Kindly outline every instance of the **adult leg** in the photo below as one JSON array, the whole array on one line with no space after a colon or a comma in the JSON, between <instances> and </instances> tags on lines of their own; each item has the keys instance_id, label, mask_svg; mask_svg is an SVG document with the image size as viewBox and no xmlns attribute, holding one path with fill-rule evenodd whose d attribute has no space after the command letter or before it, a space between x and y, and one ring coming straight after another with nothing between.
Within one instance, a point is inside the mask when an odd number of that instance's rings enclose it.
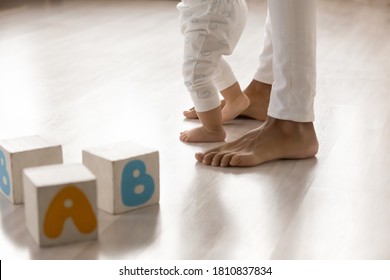
<instances>
[{"instance_id":1,"label":"adult leg","mask_svg":"<svg viewBox=\"0 0 390 280\"><path fill-rule=\"evenodd\" d=\"M197 160L207 165L226 166L251 166L272 160L285 158L300 159L314 156L318 150L318 143L313 124L314 118L313 103L315 94L316 44L315 0L296 0L292 1L286 0L268 0L272 35L273 55L273 67L274 79L268 112L268 116L262 126L248 133L237 140L206 152L196 154Z\"/></svg>"},{"instance_id":2,"label":"adult leg","mask_svg":"<svg viewBox=\"0 0 390 280\"><path fill-rule=\"evenodd\" d=\"M262 121L265 121L267 117L267 113L270 100L270 96L273 82L274 82L273 65L273 49L271 24L271 20L270 16L269 9L267 9L267 15L265 25L265 32L264 39L263 48L260 53L258 61L258 67L253 79L244 92L248 97L250 101L250 106L242 113L242 117L243 116L255 119Z\"/></svg>"}]
</instances>

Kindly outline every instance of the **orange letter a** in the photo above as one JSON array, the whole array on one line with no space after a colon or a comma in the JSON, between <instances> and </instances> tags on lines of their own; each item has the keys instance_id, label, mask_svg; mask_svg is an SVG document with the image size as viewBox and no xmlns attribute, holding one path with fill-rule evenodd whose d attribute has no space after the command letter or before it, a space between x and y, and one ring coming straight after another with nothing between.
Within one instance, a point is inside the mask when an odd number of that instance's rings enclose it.
<instances>
[{"instance_id":1,"label":"orange letter a","mask_svg":"<svg viewBox=\"0 0 390 280\"><path fill-rule=\"evenodd\" d=\"M52 238L56 238L60 236L62 232L65 221L69 218L72 218L74 224L80 232L85 234L90 233L96 229L97 225L97 221L91 205L83 192L74 186L67 186L58 193L51 202L46 213L44 223L44 232L47 237Z\"/></svg>"}]
</instances>

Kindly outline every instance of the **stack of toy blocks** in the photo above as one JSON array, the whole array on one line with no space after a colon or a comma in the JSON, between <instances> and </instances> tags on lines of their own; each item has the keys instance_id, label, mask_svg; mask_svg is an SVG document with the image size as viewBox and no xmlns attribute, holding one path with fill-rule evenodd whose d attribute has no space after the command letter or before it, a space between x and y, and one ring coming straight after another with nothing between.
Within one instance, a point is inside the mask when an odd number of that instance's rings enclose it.
<instances>
[{"instance_id":1,"label":"stack of toy blocks","mask_svg":"<svg viewBox=\"0 0 390 280\"><path fill-rule=\"evenodd\" d=\"M63 162L61 146L39 136L30 136L0 141L0 191L13 203L24 203L26 222L27 227L35 241L41 246L50 246L94 239L98 238L98 223L97 208L101 209L112 214L119 214L150 205L158 204L160 196L159 183L159 155L158 151L129 141L98 147L83 150L83 163L65 164Z\"/></svg>"}]
</instances>

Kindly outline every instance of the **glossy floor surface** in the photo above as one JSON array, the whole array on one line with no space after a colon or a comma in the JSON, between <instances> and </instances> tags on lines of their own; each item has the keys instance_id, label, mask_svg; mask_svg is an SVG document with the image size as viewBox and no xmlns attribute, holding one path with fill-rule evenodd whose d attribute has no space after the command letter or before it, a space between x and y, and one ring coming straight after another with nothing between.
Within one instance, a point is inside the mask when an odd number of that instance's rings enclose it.
<instances>
[{"instance_id":1,"label":"glossy floor surface","mask_svg":"<svg viewBox=\"0 0 390 280\"><path fill-rule=\"evenodd\" d=\"M26 227L24 206L11 204L0 195L0 259L390 259L390 6L371 6L352 0L318 0L318 88L315 125L321 149L315 158L297 161L293 160L277 161L250 168L220 168L203 166L195 162L194 153L212 147L217 144L186 144L179 141L179 132L197 125L197 121L183 120L182 111L192 106L181 77L182 38L178 28L177 1L92 1L66 0L25 2L27 1L0 1L0 139L39 134L62 143L65 163L80 162L82 149L131 139L160 151L161 196L160 205L117 216L99 211L99 240L41 249L36 245ZM243 87L249 83L255 71L257 56L261 48L266 8L266 2L248 1L250 13L247 28L235 52L229 60ZM256 120L238 119L226 125L229 141L262 124Z\"/></svg>"}]
</instances>

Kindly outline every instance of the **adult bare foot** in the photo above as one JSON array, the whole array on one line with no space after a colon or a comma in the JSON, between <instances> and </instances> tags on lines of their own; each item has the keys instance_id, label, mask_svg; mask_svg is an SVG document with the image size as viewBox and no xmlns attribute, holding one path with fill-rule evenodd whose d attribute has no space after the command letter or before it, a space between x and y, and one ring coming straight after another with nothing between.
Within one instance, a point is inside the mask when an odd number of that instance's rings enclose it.
<instances>
[{"instance_id":1,"label":"adult bare foot","mask_svg":"<svg viewBox=\"0 0 390 280\"><path fill-rule=\"evenodd\" d=\"M242 167L253 166L269 161L280 159L300 159L309 158L315 156L318 150L318 142L313 123L301 123L267 117L265 123L260 127L249 132L234 142L228 143L214 149L209 150L204 153L197 153L195 156L198 161L206 165L221 166L221 167L232 166Z\"/></svg>"},{"instance_id":2,"label":"adult bare foot","mask_svg":"<svg viewBox=\"0 0 390 280\"><path fill-rule=\"evenodd\" d=\"M265 121L267 115L268 107L270 99L270 95L272 86L255 80L252 80L248 87L244 91L250 102L249 106L239 115L246 117L254 119L261 121ZM197 119L198 117L196 112L194 108L184 111L183 114L186 118L191 119ZM225 104L225 100L221 100L221 107L224 108Z\"/></svg>"},{"instance_id":3,"label":"adult bare foot","mask_svg":"<svg viewBox=\"0 0 390 280\"><path fill-rule=\"evenodd\" d=\"M257 120L261 121L265 121L267 117L268 108L270 100L270 96L272 87L272 85L263 83L255 80L252 80L251 82L244 91L245 95L249 98L250 104L247 109L243 111L240 115L246 117Z\"/></svg>"}]
</instances>

